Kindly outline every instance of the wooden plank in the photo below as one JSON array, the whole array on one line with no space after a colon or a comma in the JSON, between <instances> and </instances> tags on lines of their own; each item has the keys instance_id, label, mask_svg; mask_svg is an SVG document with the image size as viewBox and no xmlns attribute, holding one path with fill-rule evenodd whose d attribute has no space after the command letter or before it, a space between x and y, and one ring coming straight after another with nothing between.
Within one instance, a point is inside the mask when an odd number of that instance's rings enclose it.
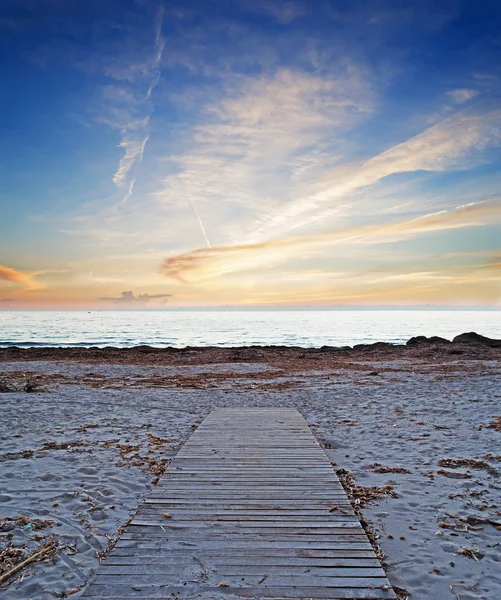
<instances>
[{"instance_id":1,"label":"wooden plank","mask_svg":"<svg viewBox=\"0 0 501 600\"><path fill-rule=\"evenodd\" d=\"M360 536L349 541L344 538L330 538L328 542L321 540L310 540L304 541L304 537L298 540L291 539L271 540L261 539L250 544L244 539L217 539L207 540L202 544L195 539L169 539L157 538L146 541L142 538L136 539L120 539L116 546L114 551L119 552L121 548L125 552L134 551L147 554L154 551L156 553L164 551L168 553L185 551L189 553L202 551L208 554L225 550L230 551L232 555L243 553L253 554L260 553L264 556L273 551L281 552L282 556L296 555L306 552L317 552L328 557L331 552L358 552L373 551L371 546L367 539Z\"/></svg>"},{"instance_id":2,"label":"wooden plank","mask_svg":"<svg viewBox=\"0 0 501 600\"><path fill-rule=\"evenodd\" d=\"M295 568L324 567L328 568L343 567L380 567L379 561L375 558L348 557L344 556L336 558L315 557L303 558L284 558L280 556L265 556L261 554L234 556L229 557L226 552L218 555L204 553L205 563L212 567L257 566L261 569L265 567ZM179 568L181 557L183 563L189 563L196 560L194 556L166 555L161 556L155 555L149 556L147 563L143 555L137 556L133 554L129 556L120 556L115 554L106 560L106 565L174 565Z\"/></svg>"},{"instance_id":3,"label":"wooden plank","mask_svg":"<svg viewBox=\"0 0 501 600\"><path fill-rule=\"evenodd\" d=\"M135 519L130 523L131 531L145 530L143 528L152 528L172 531L178 529L184 529L188 528L197 530L202 529L209 529L223 531L254 532L253 530L269 531L269 529L278 530L278 529L295 530L302 532L306 530L343 529L343 532L346 528L357 530L360 526L358 520L330 521L309 521L301 522L285 520L238 521L231 520L223 521L202 521L192 520L168 522L159 519L155 521L147 521L139 519Z\"/></svg>"},{"instance_id":4,"label":"wooden plank","mask_svg":"<svg viewBox=\"0 0 501 600\"><path fill-rule=\"evenodd\" d=\"M373 551L368 539L359 536L354 540L346 540L330 537L328 542L316 539L308 540L303 537L298 540L287 539L283 540L268 540L264 539L254 540L253 544L248 544L245 539L231 540L223 540L213 539L200 542L200 538L194 538L199 541L192 541L185 539L177 540L170 538L149 539L145 541L144 536L137 539L127 539L121 537L114 549L125 548L133 548L138 552L143 551L164 551L169 553L176 551L201 551L209 553L213 551L231 551L232 556L235 552L260 553L265 555L270 551L279 551L284 555L290 556L294 552L321 552L328 556L329 552L336 551L344 552Z\"/></svg>"},{"instance_id":5,"label":"wooden plank","mask_svg":"<svg viewBox=\"0 0 501 600\"><path fill-rule=\"evenodd\" d=\"M326 518L330 521L343 521L350 517L359 518L353 513L343 514L338 511L334 513L325 515L326 510L321 511L305 510L298 511L286 510L279 511L262 509L253 511L237 510L229 510L225 511L221 509L206 511L202 511L194 509L182 510L171 509L169 513L174 522L181 521L289 521L292 517L306 517L320 519ZM158 511L162 510L159 506L152 508L144 508L141 512L141 516L151 518L160 516L162 523L165 523L164 513Z\"/></svg>"},{"instance_id":6,"label":"wooden plank","mask_svg":"<svg viewBox=\"0 0 501 600\"><path fill-rule=\"evenodd\" d=\"M151 496L145 500L144 505L153 504L153 505L170 503L173 506L203 506L208 507L225 506L229 508L253 509L270 508L275 508L278 510L284 510L288 508L321 509L319 508L329 509L334 505L328 500L318 500L312 501L304 500L294 500L290 499L284 500L266 500L262 499L258 500L245 499L237 500L236 502L229 500L221 502L221 501L204 500L197 497L185 499L171 499L165 498L165 493L162 498L156 498ZM344 502L346 506L351 506L345 495L340 494L339 497L344 498Z\"/></svg>"},{"instance_id":7,"label":"wooden plank","mask_svg":"<svg viewBox=\"0 0 501 600\"><path fill-rule=\"evenodd\" d=\"M191 483L199 485L203 484L226 487L229 485L235 486L241 483L250 487L267 487L272 486L277 487L285 485L294 486L303 486L312 484L312 487L317 487L324 486L330 487L331 485L338 486L338 482L333 478L320 475L314 478L306 478L299 475L292 475L288 482L283 479L279 479L276 477L267 477L263 476L257 477L243 474L227 476L213 473L212 477L198 477L195 475L189 475L181 477L171 477L166 479L162 482L161 489L169 489L169 484L178 487L183 486L187 486Z\"/></svg>"},{"instance_id":8,"label":"wooden plank","mask_svg":"<svg viewBox=\"0 0 501 600\"><path fill-rule=\"evenodd\" d=\"M284 495L279 492L255 493L240 494L236 493L221 493L208 491L206 492L201 492L196 496L197 500L211 500L215 503L223 504L228 502L237 503L241 501L250 500L254 503L258 503L264 500L278 502L283 501ZM336 499L347 498L342 492L332 492L331 494L315 493L308 494L296 492L290 495L287 501L302 501L303 503L310 499L315 502L324 502L331 505L336 504ZM149 497L153 499L178 500L188 501L194 497L187 492L173 492L169 495L168 491L163 492L160 490Z\"/></svg>"},{"instance_id":9,"label":"wooden plank","mask_svg":"<svg viewBox=\"0 0 501 600\"><path fill-rule=\"evenodd\" d=\"M208 416L173 460L168 471L141 506L90 585L83 593L83 598L128 598L157 599L171 597L188 600L200 596L208 598L224 595L247 598L350 599L396 598L390 585L326 455L300 415L294 409L217 409ZM330 512L333 504L339 508Z\"/></svg>"},{"instance_id":10,"label":"wooden plank","mask_svg":"<svg viewBox=\"0 0 501 600\"><path fill-rule=\"evenodd\" d=\"M234 502L227 501L221 502L215 502L211 500L204 500L195 498L189 499L180 499L148 498L145 502L145 506L158 506L160 510L166 510L167 506L174 510L210 510L212 511L220 509L227 510L241 510L245 511L260 510L266 511L273 510L281 511L294 510L329 510L333 505L332 501L317 501L309 503L307 500L300 500L290 501L286 504L281 504L276 501L254 500L238 500ZM351 510L351 506L345 496L344 500L341 495L335 505L344 510Z\"/></svg>"},{"instance_id":11,"label":"wooden plank","mask_svg":"<svg viewBox=\"0 0 501 600\"><path fill-rule=\"evenodd\" d=\"M324 578L318 577L298 575L297 577L282 577L279 575L270 576L266 581L267 586L280 587L280 586L311 587L324 586L334 588L339 587L366 588L383 586L387 578L381 568L382 577L333 577L328 581L323 581ZM124 575L110 575L106 574L106 567L105 566L96 573L95 580L95 584L114 584L120 586L125 586ZM133 576L134 585L145 586L163 585L166 579L162 574L152 575L139 575L134 573ZM225 582L232 586L238 587L242 586L242 577L239 575L226 575ZM259 581L266 573L265 571L259 575L249 576L243 576L247 586L257 586ZM196 570L200 572L200 564ZM179 581L178 577L173 578Z\"/></svg>"},{"instance_id":12,"label":"wooden plank","mask_svg":"<svg viewBox=\"0 0 501 600\"><path fill-rule=\"evenodd\" d=\"M359 529L347 530L328 529L320 530L288 530L270 528L266 530L244 530L224 532L210 531L210 541L229 541L237 539L244 541L251 546L258 536L261 540L293 541L301 541L306 537L319 542L335 541L357 541L364 538L365 532ZM143 539L146 535L150 540L167 538L172 541L198 541L201 548L200 540L201 532L185 528L177 530L173 529L163 531L159 528L128 528L123 535L123 539Z\"/></svg>"},{"instance_id":13,"label":"wooden plank","mask_svg":"<svg viewBox=\"0 0 501 600\"><path fill-rule=\"evenodd\" d=\"M240 561L246 558L251 558L256 555L264 559L273 558L288 561L303 559L330 560L338 558L363 558L376 560L372 548L367 543L362 545L363 549L349 549L336 546L336 549L295 548L270 547L266 546L256 547L248 547L243 545L231 548L215 546L211 548L206 547L204 552L206 557L217 557L222 556L228 561L236 560ZM112 555L106 560L112 560L114 556L120 556L135 557L140 555L178 560L180 556L191 558L194 554L194 549L190 547L175 546L171 544L169 548L162 546L153 546L149 544L132 544L119 540ZM231 554L227 551L231 549Z\"/></svg>"},{"instance_id":14,"label":"wooden plank","mask_svg":"<svg viewBox=\"0 0 501 600\"><path fill-rule=\"evenodd\" d=\"M254 490L262 494L264 490L279 491L282 493L293 492L300 490L308 494L312 490L316 492L321 492L325 495L329 495L330 491L325 491L325 484L308 484L308 490L303 489L306 483L298 482L291 482L286 484L268 483L259 484L245 481L236 483L211 481L201 482L195 480L184 483L163 482L161 486L155 489L168 489L173 492L182 491L191 492L201 490L232 492L234 491L242 493L245 495L250 491ZM339 483L336 485L330 483L330 487L338 491L343 490Z\"/></svg>"},{"instance_id":15,"label":"wooden plank","mask_svg":"<svg viewBox=\"0 0 501 600\"><path fill-rule=\"evenodd\" d=\"M386 577L380 565L372 566L363 565L355 566L324 566L312 565L294 566L262 564L246 565L233 565L215 564L212 560L204 561L204 566L211 571L211 576L217 575L230 582L236 578L257 577L258 581L264 575L277 577L279 576L291 578L290 584L295 580L307 578L307 584L313 585L310 578L317 577L345 577ZM160 575L168 573L174 575L179 575L182 568L196 572L200 572L201 564L194 560L186 561L181 568L179 563L155 564L149 563L117 565L108 562L100 569L100 576L123 575Z\"/></svg>"},{"instance_id":16,"label":"wooden plank","mask_svg":"<svg viewBox=\"0 0 501 600\"><path fill-rule=\"evenodd\" d=\"M204 592L207 599L227 595L253 599L262 598L301 600L339 600L343 599L356 600L396 599L395 593L383 586L371 588L338 587L334 588L329 586L309 587L278 587L266 585L250 586L232 586L224 587L208 586L203 584L187 586L180 585L174 586L137 585L133 587L127 584L96 584L87 589L84 597L121 599L130 598L139 598L143 600L164 600L170 597L180 600L192 600L200 596Z\"/></svg>"}]
</instances>

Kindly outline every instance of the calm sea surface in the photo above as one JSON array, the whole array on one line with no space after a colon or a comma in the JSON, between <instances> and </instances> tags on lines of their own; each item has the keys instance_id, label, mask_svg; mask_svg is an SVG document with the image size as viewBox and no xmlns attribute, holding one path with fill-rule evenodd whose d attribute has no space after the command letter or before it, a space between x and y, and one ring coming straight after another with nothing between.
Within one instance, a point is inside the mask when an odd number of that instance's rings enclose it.
<instances>
[{"instance_id":1,"label":"calm sea surface","mask_svg":"<svg viewBox=\"0 0 501 600\"><path fill-rule=\"evenodd\" d=\"M110 346L125 347L145 344L158 347L265 345L283 345L313 347L325 345L340 346L381 341L404 343L411 337L417 335L437 335L450 339L461 332L472 331L494 338L501 338L501 311L359 311L105 311L0 311L0 346Z\"/></svg>"}]
</instances>

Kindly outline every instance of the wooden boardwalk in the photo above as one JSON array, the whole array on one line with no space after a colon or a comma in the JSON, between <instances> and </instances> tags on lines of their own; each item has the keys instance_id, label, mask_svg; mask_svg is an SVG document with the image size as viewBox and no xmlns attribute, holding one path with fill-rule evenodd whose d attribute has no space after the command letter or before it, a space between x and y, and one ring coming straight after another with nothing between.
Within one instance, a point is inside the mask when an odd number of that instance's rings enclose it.
<instances>
[{"instance_id":1,"label":"wooden boardwalk","mask_svg":"<svg viewBox=\"0 0 501 600\"><path fill-rule=\"evenodd\" d=\"M298 411L289 409L217 409L210 414L182 448L122 536L83 595L87 598L191 599L229 597L299 599L367 599L396 597L327 457ZM333 504L340 508L329 512Z\"/></svg>"}]
</instances>

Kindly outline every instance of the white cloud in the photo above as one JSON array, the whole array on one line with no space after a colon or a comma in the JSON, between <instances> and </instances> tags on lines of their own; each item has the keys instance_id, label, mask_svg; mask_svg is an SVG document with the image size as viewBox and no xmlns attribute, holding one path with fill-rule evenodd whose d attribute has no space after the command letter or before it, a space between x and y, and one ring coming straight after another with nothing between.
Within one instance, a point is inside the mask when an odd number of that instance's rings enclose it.
<instances>
[{"instance_id":1,"label":"white cloud","mask_svg":"<svg viewBox=\"0 0 501 600\"><path fill-rule=\"evenodd\" d=\"M479 80L493 80L498 78L496 77L498 76L484 73L476 73L472 76L476 79Z\"/></svg>"},{"instance_id":2,"label":"white cloud","mask_svg":"<svg viewBox=\"0 0 501 600\"><path fill-rule=\"evenodd\" d=\"M249 233L255 221L265 220L274 209L293 194L302 181L311 179L313 171L323 164L334 165L340 156L321 148L327 139L330 145L342 136L341 132L366 116L372 109L374 95L365 74L347 61L328 77L289 69L281 69L272 76L236 77L226 82L226 94L217 102L212 102L206 109L203 123L195 127L191 149L172 158L180 173L164 177L162 187L156 195L159 202L172 205L187 204L181 183L183 183L197 208L212 243L222 243ZM221 221L231 222L231 228L221 228Z\"/></svg>"},{"instance_id":3,"label":"white cloud","mask_svg":"<svg viewBox=\"0 0 501 600\"><path fill-rule=\"evenodd\" d=\"M120 128L122 137L118 147L125 151L113 176L113 181L116 186L125 190L120 204L124 205L131 197L136 179L135 170L141 165L146 145L150 136L149 125L154 106L151 100L152 93L160 79L160 66L165 45L162 33L162 26L164 11L163 5L159 5L156 13L154 27L154 48L153 57L148 61L137 63L115 63L105 69L105 74L112 79L120 81L121 85L109 85L104 88L104 98L108 103L105 113L99 120L111 126ZM130 83L127 88L124 82Z\"/></svg>"},{"instance_id":4,"label":"white cloud","mask_svg":"<svg viewBox=\"0 0 501 600\"><path fill-rule=\"evenodd\" d=\"M129 172L135 164L140 164L142 160L146 143L147 143L149 136L147 135L143 138L132 138L130 139L124 138L119 145L119 147L124 149L124 155L120 160L119 166L113 177L113 182L120 187L126 184Z\"/></svg>"},{"instance_id":5,"label":"white cloud","mask_svg":"<svg viewBox=\"0 0 501 600\"><path fill-rule=\"evenodd\" d=\"M447 95L452 102L456 104L461 104L470 100L474 97L479 93L477 90L464 88L458 88L460 89L455 89L448 92L447 91Z\"/></svg>"},{"instance_id":6,"label":"white cloud","mask_svg":"<svg viewBox=\"0 0 501 600\"><path fill-rule=\"evenodd\" d=\"M402 143L371 159L362 166L362 170L367 174L369 179L384 177L393 173L411 172L419 170L440 171L469 168L471 163L464 164L463 159L470 158L473 152L485 150L489 145L498 145L501 141L501 110L494 110L487 113L479 115L458 114L428 129L407 141Z\"/></svg>"},{"instance_id":7,"label":"white cloud","mask_svg":"<svg viewBox=\"0 0 501 600\"><path fill-rule=\"evenodd\" d=\"M185 186L199 213L212 245L260 242L298 228L302 229L354 215L351 196L393 174L423 171L438 172L470 168L479 162L482 151L501 142L501 111L478 114L457 113L408 140L362 162L348 162L343 152L350 144L348 132L372 113L376 98L369 74L348 61L326 74L309 73L295 69L280 69L272 76L234 77L225 82L226 88L222 98L207 105L201 124L193 128L193 142L189 150L171 158L179 173L164 177L156 196L160 203L172 206L188 205L181 183Z\"/></svg>"},{"instance_id":8,"label":"white cloud","mask_svg":"<svg viewBox=\"0 0 501 600\"><path fill-rule=\"evenodd\" d=\"M331 216L336 206L336 201L360 189L374 184L384 178L394 174L421 171L439 172L443 171L467 169L476 164L474 156L489 147L501 144L501 110L494 110L482 115L457 114L428 129L412 138L358 165L346 166L334 169L310 189L310 194L299 197L270 218L249 237L247 241L256 242L269 237Z\"/></svg>"},{"instance_id":9,"label":"white cloud","mask_svg":"<svg viewBox=\"0 0 501 600\"><path fill-rule=\"evenodd\" d=\"M248 5L250 10L269 14L275 18L280 23L285 25L291 22L297 17L302 15L305 11L304 6L297 2L290 0L254 0Z\"/></svg>"}]
</instances>

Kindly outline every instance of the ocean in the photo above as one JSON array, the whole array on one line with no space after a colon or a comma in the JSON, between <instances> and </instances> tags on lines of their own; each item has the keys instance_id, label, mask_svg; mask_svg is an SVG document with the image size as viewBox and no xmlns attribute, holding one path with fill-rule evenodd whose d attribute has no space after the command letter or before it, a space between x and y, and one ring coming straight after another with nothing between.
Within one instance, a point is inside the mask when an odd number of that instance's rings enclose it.
<instances>
[{"instance_id":1,"label":"ocean","mask_svg":"<svg viewBox=\"0 0 501 600\"><path fill-rule=\"evenodd\" d=\"M0 311L0 347L64 346L129 347L140 345L160 347L277 345L310 347L331 346L351 346L355 344L382 341L400 344L417 335L436 335L449 339L463 332L472 331L494 338L501 338L501 311L391 310L299 310L239 311L235 310L187 311L164 310L123 311Z\"/></svg>"}]
</instances>

